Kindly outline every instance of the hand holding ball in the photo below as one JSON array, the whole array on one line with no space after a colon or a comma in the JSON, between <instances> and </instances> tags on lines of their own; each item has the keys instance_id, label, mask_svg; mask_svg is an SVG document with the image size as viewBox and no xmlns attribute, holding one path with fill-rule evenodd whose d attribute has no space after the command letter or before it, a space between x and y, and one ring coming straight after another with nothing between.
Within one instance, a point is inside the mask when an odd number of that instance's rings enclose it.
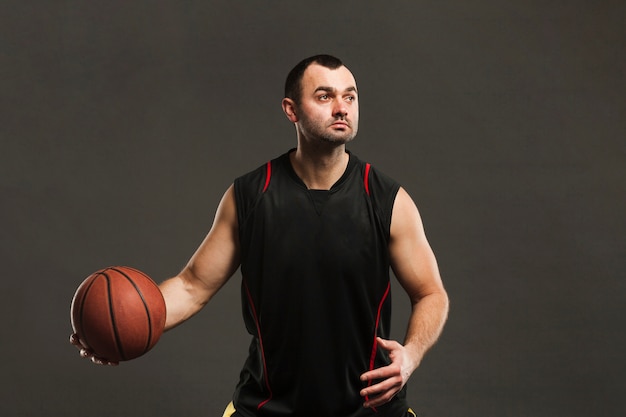
<instances>
[{"instance_id":1,"label":"hand holding ball","mask_svg":"<svg viewBox=\"0 0 626 417\"><path fill-rule=\"evenodd\" d=\"M163 332L166 316L166 308L162 293L156 283L144 273L129 267L118 266L104 269L93 273L82 282L75 293L71 306L71 321L74 333L78 336L80 343L97 357L113 362L130 360L145 354L156 344Z\"/></svg>"}]
</instances>

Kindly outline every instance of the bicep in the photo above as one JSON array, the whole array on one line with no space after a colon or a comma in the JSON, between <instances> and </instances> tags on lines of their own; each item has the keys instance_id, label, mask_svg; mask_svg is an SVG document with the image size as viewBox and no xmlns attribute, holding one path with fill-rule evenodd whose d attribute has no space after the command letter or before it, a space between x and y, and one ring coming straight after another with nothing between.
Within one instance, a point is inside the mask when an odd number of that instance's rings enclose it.
<instances>
[{"instance_id":1,"label":"bicep","mask_svg":"<svg viewBox=\"0 0 626 417\"><path fill-rule=\"evenodd\" d=\"M190 274L207 292L209 298L223 286L239 266L239 249L238 230L236 206L234 194L234 187L231 185L224 195L217 209L213 225L205 238L186 266L184 273Z\"/></svg>"},{"instance_id":2,"label":"bicep","mask_svg":"<svg viewBox=\"0 0 626 417\"><path fill-rule=\"evenodd\" d=\"M390 243L389 248L392 268L398 280L413 301L417 301L425 296L442 290L443 288L435 256L426 237L422 221L417 208L412 199L404 189L400 188L395 201L392 215Z\"/></svg>"}]
</instances>

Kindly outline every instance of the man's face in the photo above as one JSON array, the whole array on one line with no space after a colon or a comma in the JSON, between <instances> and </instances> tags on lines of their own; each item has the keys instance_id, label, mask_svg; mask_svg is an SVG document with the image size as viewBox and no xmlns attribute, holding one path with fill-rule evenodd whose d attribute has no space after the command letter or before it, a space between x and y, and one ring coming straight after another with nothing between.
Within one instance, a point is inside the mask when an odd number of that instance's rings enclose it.
<instances>
[{"instance_id":1,"label":"man's face","mask_svg":"<svg viewBox=\"0 0 626 417\"><path fill-rule=\"evenodd\" d=\"M327 143L344 144L350 141L356 136L358 128L358 99L355 79L349 70L343 66L333 70L313 63L306 70L301 81L301 97L299 103L296 103L297 125L300 133L309 140L320 140Z\"/></svg>"}]
</instances>

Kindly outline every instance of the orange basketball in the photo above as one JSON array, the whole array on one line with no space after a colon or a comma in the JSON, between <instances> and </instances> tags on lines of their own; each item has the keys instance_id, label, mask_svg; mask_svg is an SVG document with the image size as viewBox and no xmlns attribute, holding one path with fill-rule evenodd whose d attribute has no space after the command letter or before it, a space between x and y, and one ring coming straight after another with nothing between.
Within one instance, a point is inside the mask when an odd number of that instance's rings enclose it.
<instances>
[{"instance_id":1,"label":"orange basketball","mask_svg":"<svg viewBox=\"0 0 626 417\"><path fill-rule=\"evenodd\" d=\"M129 267L115 266L98 271L86 278L77 289L71 304L71 321L74 332L78 335L82 343L99 357L114 362L134 359L146 353L156 344L163 332L166 316L165 301L159 288L153 280L141 271Z\"/></svg>"}]
</instances>

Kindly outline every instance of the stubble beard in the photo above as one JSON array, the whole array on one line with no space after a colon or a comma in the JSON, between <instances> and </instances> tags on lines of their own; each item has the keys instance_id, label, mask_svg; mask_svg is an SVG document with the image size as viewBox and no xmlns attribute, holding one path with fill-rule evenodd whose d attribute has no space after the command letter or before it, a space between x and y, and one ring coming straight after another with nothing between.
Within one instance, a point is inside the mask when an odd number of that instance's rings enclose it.
<instances>
[{"instance_id":1,"label":"stubble beard","mask_svg":"<svg viewBox=\"0 0 626 417\"><path fill-rule=\"evenodd\" d=\"M352 141L356 136L358 129L358 123L352 122L348 123L350 127L343 131L329 131L328 122L325 124L313 121L306 119L308 120L301 120L303 130L310 139L314 139L321 143L338 146L344 145ZM333 122L339 119L333 119L332 122Z\"/></svg>"}]
</instances>

